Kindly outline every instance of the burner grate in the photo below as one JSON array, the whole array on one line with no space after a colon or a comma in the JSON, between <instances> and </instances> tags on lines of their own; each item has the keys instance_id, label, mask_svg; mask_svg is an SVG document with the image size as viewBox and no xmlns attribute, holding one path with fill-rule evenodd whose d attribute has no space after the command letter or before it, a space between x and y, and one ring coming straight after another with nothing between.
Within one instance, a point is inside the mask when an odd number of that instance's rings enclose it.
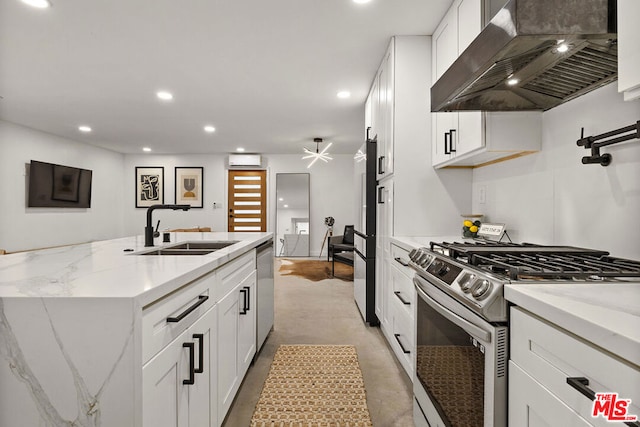
<instances>
[{"instance_id":1,"label":"burner grate","mask_svg":"<svg viewBox=\"0 0 640 427\"><path fill-rule=\"evenodd\" d=\"M597 280L601 278L630 277L640 277L640 262L600 255L570 254L514 254L474 254L469 263L481 269L492 273L505 274L512 280L535 279L554 279L561 280L584 279Z\"/></svg>"},{"instance_id":2,"label":"burner grate","mask_svg":"<svg viewBox=\"0 0 640 427\"><path fill-rule=\"evenodd\" d=\"M604 251L567 246L548 246L525 243L520 244L512 243L475 241L473 242L431 242L431 250L441 252L453 258L495 275L502 275L512 280L597 280L621 278L640 278L640 262L626 259L611 257L608 252Z\"/></svg>"}]
</instances>

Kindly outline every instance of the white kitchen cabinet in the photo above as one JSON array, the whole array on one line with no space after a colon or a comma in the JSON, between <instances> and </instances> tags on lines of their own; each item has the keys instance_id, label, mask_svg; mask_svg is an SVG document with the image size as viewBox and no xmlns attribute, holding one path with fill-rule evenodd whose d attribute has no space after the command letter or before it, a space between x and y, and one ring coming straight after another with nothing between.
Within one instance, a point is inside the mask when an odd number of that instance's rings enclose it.
<instances>
[{"instance_id":1,"label":"white kitchen cabinet","mask_svg":"<svg viewBox=\"0 0 640 427\"><path fill-rule=\"evenodd\" d=\"M594 392L616 392L621 399L632 399L628 413L635 415L640 414L640 370L637 366L614 355L522 309L515 307L510 310L510 322L509 425L532 426L544 425L561 427L568 426L596 426L603 427L612 425L602 417L592 417L593 402L579 391L570 385L568 379L583 378L589 382L585 386Z\"/></svg>"},{"instance_id":2,"label":"white kitchen cabinet","mask_svg":"<svg viewBox=\"0 0 640 427\"><path fill-rule=\"evenodd\" d=\"M387 296L390 308L391 327L384 331L387 335L391 347L410 379L412 379L415 365L415 337L414 314L415 291L412 279L414 273L408 266L409 259L408 251L394 244L390 244L391 254L387 262L389 272L389 290Z\"/></svg>"},{"instance_id":3,"label":"white kitchen cabinet","mask_svg":"<svg viewBox=\"0 0 640 427\"><path fill-rule=\"evenodd\" d=\"M541 112L525 112L487 113L472 111L460 112L438 112L432 114L432 165L437 168L452 166L477 167L493 162L539 151L541 146ZM455 0L434 32L432 40L432 73L435 82L441 76L482 30L485 13L485 2L481 0Z\"/></svg>"},{"instance_id":4,"label":"white kitchen cabinet","mask_svg":"<svg viewBox=\"0 0 640 427\"><path fill-rule=\"evenodd\" d=\"M210 425L214 426L217 422L217 400L216 396L217 374L216 358L217 350L216 305L194 322L175 339L143 366L143 425L150 427L190 426L197 427Z\"/></svg>"},{"instance_id":5,"label":"white kitchen cabinet","mask_svg":"<svg viewBox=\"0 0 640 427\"><path fill-rule=\"evenodd\" d=\"M424 124L428 110L426 103L428 96L430 61L429 47L431 38L424 36L396 36L391 39L374 80L367 103L371 103L371 137L377 137L377 179L381 180L392 176L405 165L401 154L415 151L419 153L425 149L428 129Z\"/></svg>"},{"instance_id":6,"label":"white kitchen cabinet","mask_svg":"<svg viewBox=\"0 0 640 427\"><path fill-rule=\"evenodd\" d=\"M435 81L440 78L449 67L481 31L483 13L482 0L455 0L434 32L432 40L432 74ZM482 112L441 112L433 114L432 165L438 165L448 161L458 156L482 147L484 142L482 130Z\"/></svg>"},{"instance_id":7,"label":"white kitchen cabinet","mask_svg":"<svg viewBox=\"0 0 640 427\"><path fill-rule=\"evenodd\" d=\"M377 107L377 111L375 115L375 136L377 136L377 175L378 179L382 179L393 174L394 166L393 158L394 154L393 122L394 104L394 62L395 40L392 38L388 47L377 74L377 92L378 98Z\"/></svg>"},{"instance_id":8,"label":"white kitchen cabinet","mask_svg":"<svg viewBox=\"0 0 640 427\"><path fill-rule=\"evenodd\" d=\"M640 27L638 24L638 18L640 15L640 2L636 0L618 0L617 5L618 27L618 91L624 93L624 100L636 100L640 98L640 74L638 71L640 68Z\"/></svg>"},{"instance_id":9,"label":"white kitchen cabinet","mask_svg":"<svg viewBox=\"0 0 640 427\"><path fill-rule=\"evenodd\" d=\"M230 407L253 357L255 353L255 328L256 286L255 253L252 257L242 257L232 263L225 269L221 269L218 275L218 285L224 292L228 291L220 300L218 304L218 394L218 425L221 425Z\"/></svg>"},{"instance_id":10,"label":"white kitchen cabinet","mask_svg":"<svg viewBox=\"0 0 640 427\"><path fill-rule=\"evenodd\" d=\"M240 293L243 299L239 301L240 307L238 326L238 337L239 377L243 378L251 363L256 352L256 281L257 273L254 272L243 281L240 285Z\"/></svg>"},{"instance_id":11,"label":"white kitchen cabinet","mask_svg":"<svg viewBox=\"0 0 640 427\"><path fill-rule=\"evenodd\" d=\"M591 427L593 426L540 384L513 362L509 362L509 424L524 427L556 426L561 427L569 426L576 427Z\"/></svg>"},{"instance_id":12,"label":"white kitchen cabinet","mask_svg":"<svg viewBox=\"0 0 640 427\"><path fill-rule=\"evenodd\" d=\"M393 205L394 201L393 192L393 180L389 179L378 187L377 203L376 208L377 212L376 231L376 313L383 331L388 330L390 323L389 295L390 289L390 271L387 262L390 256L390 244L389 239L393 232Z\"/></svg>"}]
</instances>

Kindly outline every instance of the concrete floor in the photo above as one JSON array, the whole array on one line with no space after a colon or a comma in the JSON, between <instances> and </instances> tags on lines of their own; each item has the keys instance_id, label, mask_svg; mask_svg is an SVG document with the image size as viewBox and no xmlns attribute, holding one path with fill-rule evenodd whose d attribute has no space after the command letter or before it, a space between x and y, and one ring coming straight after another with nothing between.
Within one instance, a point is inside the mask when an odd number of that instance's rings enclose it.
<instances>
[{"instance_id":1,"label":"concrete floor","mask_svg":"<svg viewBox=\"0 0 640 427\"><path fill-rule=\"evenodd\" d=\"M379 328L367 326L363 321L353 298L353 282L335 279L312 282L296 276L279 276L278 271L281 260L275 259L275 318L274 327L253 365L248 372L223 425L225 427L248 427L275 353L280 344L344 344L356 346L367 395L367 402L374 427L413 427L412 414L412 384L393 354Z\"/></svg>"}]
</instances>

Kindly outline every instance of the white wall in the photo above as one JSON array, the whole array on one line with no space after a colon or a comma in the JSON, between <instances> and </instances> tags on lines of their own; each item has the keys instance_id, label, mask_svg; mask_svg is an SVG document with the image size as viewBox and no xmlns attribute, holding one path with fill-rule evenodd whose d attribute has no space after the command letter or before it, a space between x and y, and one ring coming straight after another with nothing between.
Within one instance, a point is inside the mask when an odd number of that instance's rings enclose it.
<instances>
[{"instance_id":1,"label":"white wall","mask_svg":"<svg viewBox=\"0 0 640 427\"><path fill-rule=\"evenodd\" d=\"M125 158L125 202L124 209L126 221L125 228L126 235L140 235L144 233L147 208L135 208L135 167L164 166L164 204L175 204L175 167L203 167L203 208L193 208L188 211L155 210L153 214L153 227L160 220L160 230L179 228L206 227L211 227L213 231L227 231L227 211L226 188L227 182L226 155L156 155L152 154L138 155L127 154ZM212 208L215 201L218 208Z\"/></svg>"},{"instance_id":2,"label":"white wall","mask_svg":"<svg viewBox=\"0 0 640 427\"><path fill-rule=\"evenodd\" d=\"M353 174L353 155L332 155L333 160L328 163L316 162L311 168L307 170L308 160L303 161L300 155L271 155L267 156L269 171L269 200L272 206L275 206L275 186L277 173L310 173L310 256L319 256L324 237L328 228L324 225L325 217L332 216L335 220L333 231L335 235L342 234L345 225L354 224L356 217L355 206L353 200L356 196ZM270 230L275 231L275 220L274 209L269 209L272 214L269 220ZM323 249L323 254L326 254L327 248L326 242Z\"/></svg>"},{"instance_id":3,"label":"white wall","mask_svg":"<svg viewBox=\"0 0 640 427\"><path fill-rule=\"evenodd\" d=\"M640 141L634 140L602 148L600 152L613 154L613 163L608 167L581 164L581 158L590 152L576 145L581 127L585 127L585 136L596 135L632 124L640 119L640 101L624 102L614 83L543 113L543 145L540 153L473 170L473 211L487 215L486 221L506 223L510 235L514 241L527 241L536 243L570 245L607 250L616 256L640 259ZM481 187L486 188L486 203L480 204L479 196Z\"/></svg>"},{"instance_id":4,"label":"white wall","mask_svg":"<svg viewBox=\"0 0 640 427\"><path fill-rule=\"evenodd\" d=\"M164 166L164 203L174 203L174 167L204 166L204 208L185 211L154 211L154 227L157 220L161 220L160 229L198 227L211 227L215 231L227 231L227 172L226 163L227 155L125 155L125 203L124 210L126 219L125 230L126 235L142 234L146 220L146 209L135 208L135 194L134 179L136 166ZM340 234L346 224L353 224L355 219L352 199L354 195L353 170L353 155L333 155L334 160L328 163L317 163L310 169L305 168L309 162L301 160L301 155L263 155L264 165L267 169L268 189L268 201L267 230L275 232L275 189L277 173L310 173L310 251L312 256L318 256L326 230L324 223L325 216L333 216L336 220L334 234ZM212 209L214 200L222 208Z\"/></svg>"},{"instance_id":5,"label":"white wall","mask_svg":"<svg viewBox=\"0 0 640 427\"><path fill-rule=\"evenodd\" d=\"M0 206L0 247L10 252L75 243L109 239L123 236L123 220L122 211L124 204L122 191L124 182L123 171L123 155L3 121L0 121L0 192L2 199ZM55 208L26 208L26 166L32 160L36 160L93 170L91 208L85 209Z\"/></svg>"}]
</instances>

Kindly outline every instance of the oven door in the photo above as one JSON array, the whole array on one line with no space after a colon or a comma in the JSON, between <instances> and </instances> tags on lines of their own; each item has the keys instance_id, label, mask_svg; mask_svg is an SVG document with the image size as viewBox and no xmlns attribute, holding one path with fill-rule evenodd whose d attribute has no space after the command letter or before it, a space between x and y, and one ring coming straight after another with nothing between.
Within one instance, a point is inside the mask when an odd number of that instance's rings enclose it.
<instances>
[{"instance_id":1,"label":"oven door","mask_svg":"<svg viewBox=\"0 0 640 427\"><path fill-rule=\"evenodd\" d=\"M506 427L506 384L507 328L503 325L497 326L490 324L420 276L415 276L414 281L417 294L416 303L416 368L414 382L414 394L420 410L413 413L423 413L430 427L464 427L469 426ZM416 425L424 424L424 420L420 420Z\"/></svg>"}]
</instances>

